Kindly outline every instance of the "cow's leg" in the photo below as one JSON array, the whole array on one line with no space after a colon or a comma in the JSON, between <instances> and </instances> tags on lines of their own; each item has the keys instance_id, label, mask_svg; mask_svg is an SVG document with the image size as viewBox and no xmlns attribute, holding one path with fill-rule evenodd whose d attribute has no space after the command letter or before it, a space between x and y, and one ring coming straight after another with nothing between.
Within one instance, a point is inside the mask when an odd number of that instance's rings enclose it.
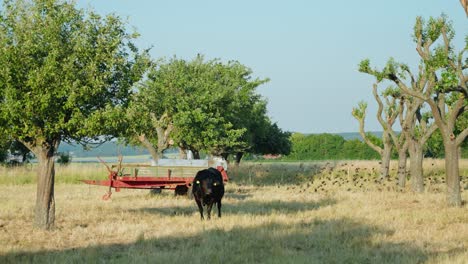
<instances>
[{"instance_id":1,"label":"cow's leg","mask_svg":"<svg viewBox=\"0 0 468 264\"><path fill-rule=\"evenodd\" d=\"M218 217L221 217L221 208L222 204L221 206L221 201L220 199L217 203L218 213Z\"/></svg>"},{"instance_id":2,"label":"cow's leg","mask_svg":"<svg viewBox=\"0 0 468 264\"><path fill-rule=\"evenodd\" d=\"M196 198L195 201L196 199L197 206L198 206L202 221L204 219L203 212L203 207L201 203L200 199Z\"/></svg>"},{"instance_id":3,"label":"cow's leg","mask_svg":"<svg viewBox=\"0 0 468 264\"><path fill-rule=\"evenodd\" d=\"M213 204L213 203L211 200L207 205L207 209L208 219L211 219L211 212Z\"/></svg>"}]
</instances>

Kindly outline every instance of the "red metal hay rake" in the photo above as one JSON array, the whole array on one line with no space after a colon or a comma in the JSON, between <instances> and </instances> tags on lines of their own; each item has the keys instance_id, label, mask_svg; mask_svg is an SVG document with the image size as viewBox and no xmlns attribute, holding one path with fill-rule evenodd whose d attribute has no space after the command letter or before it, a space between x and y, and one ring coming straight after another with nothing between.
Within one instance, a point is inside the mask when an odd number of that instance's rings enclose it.
<instances>
[{"instance_id":1,"label":"red metal hay rake","mask_svg":"<svg viewBox=\"0 0 468 264\"><path fill-rule=\"evenodd\" d=\"M102 196L102 200L108 200L112 194L112 188L114 188L116 192L119 192L121 188L140 189L167 189L174 190L177 195L190 194L191 187L193 179L198 171L207 168L207 166L153 166L146 164L122 164L123 157L119 155L118 164L110 166L105 163L102 159L98 157L99 161L108 169L108 178L104 180L82 180L85 184L107 186L109 187L108 192ZM223 166L215 166L221 172L224 181L228 181L228 176Z\"/></svg>"}]
</instances>

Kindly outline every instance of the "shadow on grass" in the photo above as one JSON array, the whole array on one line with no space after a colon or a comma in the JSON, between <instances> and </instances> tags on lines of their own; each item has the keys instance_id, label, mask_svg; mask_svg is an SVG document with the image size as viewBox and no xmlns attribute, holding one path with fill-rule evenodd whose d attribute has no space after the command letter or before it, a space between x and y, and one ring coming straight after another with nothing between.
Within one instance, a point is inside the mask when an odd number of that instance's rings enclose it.
<instances>
[{"instance_id":1,"label":"shadow on grass","mask_svg":"<svg viewBox=\"0 0 468 264\"><path fill-rule=\"evenodd\" d=\"M202 231L193 235L180 236L176 237L172 236L146 239L142 236L139 240L126 244L99 245L65 250L32 252L18 252L0 256L0 263L126 263L130 262L135 263L420 263L437 256L438 252L426 252L410 243L394 243L378 239L394 234L392 230L360 223L346 218L333 220L316 220L287 224L274 222L252 227L236 227L228 231L215 228L206 223ZM451 252L454 254L462 252Z\"/></svg>"},{"instance_id":2,"label":"shadow on grass","mask_svg":"<svg viewBox=\"0 0 468 264\"><path fill-rule=\"evenodd\" d=\"M277 201L262 202L256 201L243 201L239 204L235 203L223 202L222 211L223 216L246 214L253 215L269 215L274 213L285 214L291 214L303 211L317 210L321 207L336 204L336 201L332 199L325 199L317 202L306 202L284 201L277 200ZM146 213L157 214L163 216L190 215L199 211L194 200L192 206L178 206L131 209L128 211L136 213ZM217 211L216 206L213 207L212 215L216 217Z\"/></svg>"}]
</instances>

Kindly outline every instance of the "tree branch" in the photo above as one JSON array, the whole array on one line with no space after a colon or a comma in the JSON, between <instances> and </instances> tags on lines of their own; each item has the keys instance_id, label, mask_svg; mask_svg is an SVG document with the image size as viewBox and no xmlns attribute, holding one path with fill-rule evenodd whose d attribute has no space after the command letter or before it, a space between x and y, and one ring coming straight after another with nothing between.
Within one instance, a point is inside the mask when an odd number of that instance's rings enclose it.
<instances>
[{"instance_id":1,"label":"tree branch","mask_svg":"<svg viewBox=\"0 0 468 264\"><path fill-rule=\"evenodd\" d=\"M462 144L468 135L468 128L465 128L456 138L456 145L459 146Z\"/></svg>"},{"instance_id":2,"label":"tree branch","mask_svg":"<svg viewBox=\"0 0 468 264\"><path fill-rule=\"evenodd\" d=\"M427 98L423 93L410 89L394 74L390 74L392 75L389 75L389 79L396 83L398 86L404 93L414 97L419 98L423 100L426 100Z\"/></svg>"},{"instance_id":3,"label":"tree branch","mask_svg":"<svg viewBox=\"0 0 468 264\"><path fill-rule=\"evenodd\" d=\"M423 136L421 137L420 141L421 145L424 145L430 137L438 128L435 124L433 124L428 128L430 129L425 130L425 132Z\"/></svg>"},{"instance_id":4,"label":"tree branch","mask_svg":"<svg viewBox=\"0 0 468 264\"><path fill-rule=\"evenodd\" d=\"M354 117L358 120L359 124L359 132L365 143L374 150L381 155L383 154L383 149L371 142L365 133L365 113L364 111L362 116L361 116L353 114Z\"/></svg>"},{"instance_id":5,"label":"tree branch","mask_svg":"<svg viewBox=\"0 0 468 264\"><path fill-rule=\"evenodd\" d=\"M455 103L449 114L447 122L449 129L452 130L454 129L456 120L459 115L462 114L466 105L465 104L465 100L464 96L461 96Z\"/></svg>"},{"instance_id":6,"label":"tree branch","mask_svg":"<svg viewBox=\"0 0 468 264\"><path fill-rule=\"evenodd\" d=\"M468 18L468 0L460 0L460 2Z\"/></svg>"}]
</instances>

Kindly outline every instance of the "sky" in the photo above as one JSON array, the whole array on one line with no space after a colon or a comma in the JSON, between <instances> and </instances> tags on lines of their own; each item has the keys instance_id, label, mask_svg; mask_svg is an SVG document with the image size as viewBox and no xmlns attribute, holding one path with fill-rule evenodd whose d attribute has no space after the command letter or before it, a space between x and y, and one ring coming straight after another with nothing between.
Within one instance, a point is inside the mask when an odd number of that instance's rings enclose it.
<instances>
[{"instance_id":1,"label":"sky","mask_svg":"<svg viewBox=\"0 0 468 264\"><path fill-rule=\"evenodd\" d=\"M366 125L366 131L382 131L375 117L376 107L371 91L374 78L357 71L361 59L369 58L374 66L381 68L390 57L416 67L419 61L412 38L412 29L417 16L427 18L445 13L452 21L456 34L454 42L456 49L460 50L464 43L464 36L468 34L468 20L458 0L362 0L358 1L340 0L330 1L296 0L281 1L269 0L195 0L77 0L79 7L91 8L101 14L114 13L125 19L141 35L136 43L141 49L152 47L150 55L154 58L177 56L182 59L191 60L198 54L203 54L208 59L218 58L223 61L236 60L252 69L254 78L270 78L270 82L259 87L258 91L268 102L268 116L285 131L306 133L327 133L358 132L358 123L351 115L351 109L363 100L369 103Z\"/></svg>"}]
</instances>

